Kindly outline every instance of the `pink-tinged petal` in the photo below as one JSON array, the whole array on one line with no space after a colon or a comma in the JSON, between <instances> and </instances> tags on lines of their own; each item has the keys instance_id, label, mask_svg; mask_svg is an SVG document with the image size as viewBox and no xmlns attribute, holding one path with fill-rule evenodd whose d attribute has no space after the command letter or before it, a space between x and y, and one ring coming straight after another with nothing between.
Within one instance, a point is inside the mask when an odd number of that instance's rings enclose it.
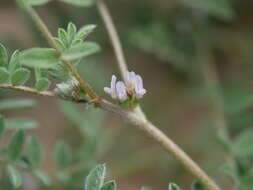
<instances>
[{"instance_id":1,"label":"pink-tinged petal","mask_svg":"<svg viewBox=\"0 0 253 190\"><path fill-rule=\"evenodd\" d=\"M126 76L127 83L129 83L130 79L130 72L128 70Z\"/></svg>"},{"instance_id":2,"label":"pink-tinged petal","mask_svg":"<svg viewBox=\"0 0 253 190\"><path fill-rule=\"evenodd\" d=\"M111 82L111 88L112 90L116 88L116 81L117 79L115 75L112 75Z\"/></svg>"},{"instance_id":3,"label":"pink-tinged petal","mask_svg":"<svg viewBox=\"0 0 253 190\"><path fill-rule=\"evenodd\" d=\"M116 84L116 92L117 96L120 101L124 101L128 98L125 85L122 81L118 81Z\"/></svg>"},{"instance_id":4,"label":"pink-tinged petal","mask_svg":"<svg viewBox=\"0 0 253 190\"><path fill-rule=\"evenodd\" d=\"M131 85L133 85L133 87L136 82L136 76L135 72L131 71L133 72L130 72L130 77Z\"/></svg>"},{"instance_id":5,"label":"pink-tinged petal","mask_svg":"<svg viewBox=\"0 0 253 190\"><path fill-rule=\"evenodd\" d=\"M139 90L142 89L143 89L143 81L140 75L137 75L136 78L137 86Z\"/></svg>"},{"instance_id":6,"label":"pink-tinged petal","mask_svg":"<svg viewBox=\"0 0 253 190\"><path fill-rule=\"evenodd\" d=\"M106 87L104 87L104 90L106 93L111 95L112 92L110 88Z\"/></svg>"},{"instance_id":7,"label":"pink-tinged petal","mask_svg":"<svg viewBox=\"0 0 253 190\"><path fill-rule=\"evenodd\" d=\"M115 75L112 75L111 82L111 96L114 100L117 96L116 95L116 81L117 79Z\"/></svg>"}]
</instances>

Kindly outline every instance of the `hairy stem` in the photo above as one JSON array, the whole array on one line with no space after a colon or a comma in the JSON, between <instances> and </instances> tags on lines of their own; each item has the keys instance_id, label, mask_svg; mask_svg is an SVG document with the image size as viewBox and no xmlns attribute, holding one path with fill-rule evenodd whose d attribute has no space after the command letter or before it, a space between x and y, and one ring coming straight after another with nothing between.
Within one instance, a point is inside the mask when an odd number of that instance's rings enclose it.
<instances>
[{"instance_id":1,"label":"hairy stem","mask_svg":"<svg viewBox=\"0 0 253 190\"><path fill-rule=\"evenodd\" d=\"M112 18L107 8L107 7L102 0L97 0L97 6L104 22L110 38L117 60L117 61L121 75L125 82L126 73L128 70L125 57L123 51L116 28L114 25Z\"/></svg>"},{"instance_id":2,"label":"hairy stem","mask_svg":"<svg viewBox=\"0 0 253 190\"><path fill-rule=\"evenodd\" d=\"M142 130L144 131L151 137L155 140L162 146L164 147L166 151L173 155L176 160L177 160L192 174L209 190L218 190L220 189L212 179L192 160L187 154L159 129L146 119L147 118L139 106L134 112L123 113L122 115L123 117L127 116L128 120L129 120L136 125ZM127 71L127 66L121 43L120 42L118 35L111 16L108 9L103 0L97 0L97 6L107 29L118 61L118 65L122 76L125 81L125 74ZM108 110L110 108L103 107ZM109 104L104 104L107 105Z\"/></svg>"},{"instance_id":3,"label":"hairy stem","mask_svg":"<svg viewBox=\"0 0 253 190\"><path fill-rule=\"evenodd\" d=\"M48 91L46 91L40 92L32 88L27 87L23 86L15 86L7 84L2 84L4 85L0 85L0 88L6 89L10 89L24 92L36 95L39 95L47 97L58 97L55 93Z\"/></svg>"}]
</instances>

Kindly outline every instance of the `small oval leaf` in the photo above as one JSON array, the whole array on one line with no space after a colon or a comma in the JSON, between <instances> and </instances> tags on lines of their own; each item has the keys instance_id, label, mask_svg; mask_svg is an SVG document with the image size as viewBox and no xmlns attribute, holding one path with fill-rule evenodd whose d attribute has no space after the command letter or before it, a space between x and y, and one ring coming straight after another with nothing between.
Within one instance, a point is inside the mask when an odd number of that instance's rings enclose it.
<instances>
[{"instance_id":1,"label":"small oval leaf","mask_svg":"<svg viewBox=\"0 0 253 190\"><path fill-rule=\"evenodd\" d=\"M38 123L35 121L30 119L22 118L16 118L14 119L6 119L6 129L11 130L16 129L14 130L20 129L25 130L29 130L34 129L38 127Z\"/></svg>"},{"instance_id":2,"label":"small oval leaf","mask_svg":"<svg viewBox=\"0 0 253 190\"><path fill-rule=\"evenodd\" d=\"M114 181L108 181L110 182L106 182L100 189L101 190L116 190L117 189L116 182Z\"/></svg>"},{"instance_id":3,"label":"small oval leaf","mask_svg":"<svg viewBox=\"0 0 253 190\"><path fill-rule=\"evenodd\" d=\"M39 171L35 171L34 174L43 184L47 186L51 184L51 180L49 176L49 174L48 176L45 172Z\"/></svg>"},{"instance_id":4,"label":"small oval leaf","mask_svg":"<svg viewBox=\"0 0 253 190\"><path fill-rule=\"evenodd\" d=\"M11 138L8 148L8 155L9 159L15 161L19 159L23 150L24 140L24 134L23 130L20 130L15 133L14 134Z\"/></svg>"},{"instance_id":5,"label":"small oval leaf","mask_svg":"<svg viewBox=\"0 0 253 190\"><path fill-rule=\"evenodd\" d=\"M38 141L36 137L30 136L28 139L28 158L30 162L32 167L35 168L39 168L41 166L42 160L42 153L41 146Z\"/></svg>"},{"instance_id":6,"label":"small oval leaf","mask_svg":"<svg viewBox=\"0 0 253 190\"><path fill-rule=\"evenodd\" d=\"M100 50L100 46L97 44L93 42L87 42L73 46L69 49L65 51L64 51L63 55L63 59L70 61L74 61L87 56L95 53L99 51Z\"/></svg>"},{"instance_id":7,"label":"small oval leaf","mask_svg":"<svg viewBox=\"0 0 253 190\"><path fill-rule=\"evenodd\" d=\"M0 84L4 84L9 82L9 74L6 68L2 67L0 67Z\"/></svg>"},{"instance_id":8,"label":"small oval leaf","mask_svg":"<svg viewBox=\"0 0 253 190\"><path fill-rule=\"evenodd\" d=\"M12 85L16 86L21 85L22 85L28 80L30 76L30 72L29 70L24 68L19 68L21 69L17 69L11 76L11 81Z\"/></svg>"},{"instance_id":9,"label":"small oval leaf","mask_svg":"<svg viewBox=\"0 0 253 190\"><path fill-rule=\"evenodd\" d=\"M169 190L181 190L181 189L177 184L171 183L169 185Z\"/></svg>"},{"instance_id":10,"label":"small oval leaf","mask_svg":"<svg viewBox=\"0 0 253 190\"><path fill-rule=\"evenodd\" d=\"M49 48L31 48L33 49L26 50L21 53L20 60L21 64L26 66L36 68L36 67L40 68L44 68L46 69L54 67L54 66L60 62L58 56L56 52L56 50Z\"/></svg>"},{"instance_id":11,"label":"small oval leaf","mask_svg":"<svg viewBox=\"0 0 253 190\"><path fill-rule=\"evenodd\" d=\"M36 86L35 87L37 91L46 91L49 87L51 83L47 78L41 78L36 82Z\"/></svg>"},{"instance_id":12,"label":"small oval leaf","mask_svg":"<svg viewBox=\"0 0 253 190\"><path fill-rule=\"evenodd\" d=\"M19 188L22 184L22 177L19 171L12 166L11 165L7 165L6 167L8 175L9 175L10 180L12 184L15 189Z\"/></svg>"},{"instance_id":13,"label":"small oval leaf","mask_svg":"<svg viewBox=\"0 0 253 190\"><path fill-rule=\"evenodd\" d=\"M105 164L100 164L102 165L97 165L96 167L92 169L86 178L85 185L85 190L97 190L101 188L104 182L105 175L106 173L106 169Z\"/></svg>"},{"instance_id":14,"label":"small oval leaf","mask_svg":"<svg viewBox=\"0 0 253 190\"><path fill-rule=\"evenodd\" d=\"M81 28L78 32L77 34L77 38L83 40L96 28L96 25L90 24L91 25L86 25Z\"/></svg>"},{"instance_id":15,"label":"small oval leaf","mask_svg":"<svg viewBox=\"0 0 253 190\"><path fill-rule=\"evenodd\" d=\"M8 56L6 48L0 43L0 67L6 67L8 60Z\"/></svg>"},{"instance_id":16,"label":"small oval leaf","mask_svg":"<svg viewBox=\"0 0 253 190\"><path fill-rule=\"evenodd\" d=\"M70 165L72 156L70 147L66 143L62 142L58 142L60 143L57 143L55 150L55 161L57 165L58 168L61 169L65 169Z\"/></svg>"}]
</instances>

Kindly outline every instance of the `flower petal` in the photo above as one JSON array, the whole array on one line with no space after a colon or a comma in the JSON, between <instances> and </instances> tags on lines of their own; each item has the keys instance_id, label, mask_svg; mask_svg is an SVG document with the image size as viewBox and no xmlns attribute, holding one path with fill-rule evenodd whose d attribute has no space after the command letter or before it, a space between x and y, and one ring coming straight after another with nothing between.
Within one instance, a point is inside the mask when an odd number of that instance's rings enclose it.
<instances>
[{"instance_id":1,"label":"flower petal","mask_svg":"<svg viewBox=\"0 0 253 190\"><path fill-rule=\"evenodd\" d=\"M110 88L106 87L104 87L104 90L106 93L111 95L112 92Z\"/></svg>"},{"instance_id":2,"label":"flower petal","mask_svg":"<svg viewBox=\"0 0 253 190\"><path fill-rule=\"evenodd\" d=\"M128 98L125 85L122 81L118 81L116 84L116 92L117 96L120 101L124 101Z\"/></svg>"}]
</instances>

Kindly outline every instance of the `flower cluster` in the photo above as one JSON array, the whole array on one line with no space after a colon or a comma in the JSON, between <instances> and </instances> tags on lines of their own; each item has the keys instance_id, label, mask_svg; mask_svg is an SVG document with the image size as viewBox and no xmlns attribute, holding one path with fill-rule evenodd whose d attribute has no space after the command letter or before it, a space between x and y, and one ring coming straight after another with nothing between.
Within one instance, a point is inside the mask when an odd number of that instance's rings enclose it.
<instances>
[{"instance_id":1,"label":"flower cluster","mask_svg":"<svg viewBox=\"0 0 253 190\"><path fill-rule=\"evenodd\" d=\"M127 72L126 81L125 83L121 81L117 81L117 79L115 75L112 76L111 81L111 87L105 87L104 90L107 94L111 95L112 98L117 100L121 103L138 102L139 98L140 100L146 92L146 91L143 87L143 81L140 75L138 75L134 72L133 71L131 72Z\"/></svg>"},{"instance_id":2,"label":"flower cluster","mask_svg":"<svg viewBox=\"0 0 253 190\"><path fill-rule=\"evenodd\" d=\"M80 88L80 87L79 83L75 77L73 77L67 81L62 83L56 84L55 93L59 95L58 96L62 97L62 98L74 101L78 101L83 99L84 98L84 94Z\"/></svg>"}]
</instances>

